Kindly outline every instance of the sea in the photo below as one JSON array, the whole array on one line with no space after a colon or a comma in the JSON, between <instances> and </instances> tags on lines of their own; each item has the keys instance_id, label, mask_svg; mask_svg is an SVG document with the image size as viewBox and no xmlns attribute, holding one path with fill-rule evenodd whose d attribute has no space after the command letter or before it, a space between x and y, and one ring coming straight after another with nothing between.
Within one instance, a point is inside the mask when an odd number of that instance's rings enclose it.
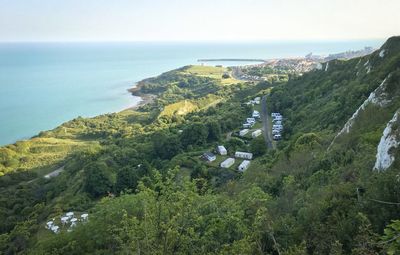
<instances>
[{"instance_id":1,"label":"sea","mask_svg":"<svg viewBox=\"0 0 400 255\"><path fill-rule=\"evenodd\" d=\"M14 43L0 43L0 145L10 144L19 140L28 139L44 130L50 130L67 121L79 116L86 117L91 117L102 114L120 111L138 104L141 99L130 94L127 90L143 79L158 75L169 70L192 64L199 64L198 59L220 59L227 58L262 59L303 56L309 53L326 55L351 50L357 50L369 46L378 48L385 40L324 41L300 41L246 42L94 42ZM254 64L254 62L207 62L208 65L239 65Z\"/></svg>"}]
</instances>

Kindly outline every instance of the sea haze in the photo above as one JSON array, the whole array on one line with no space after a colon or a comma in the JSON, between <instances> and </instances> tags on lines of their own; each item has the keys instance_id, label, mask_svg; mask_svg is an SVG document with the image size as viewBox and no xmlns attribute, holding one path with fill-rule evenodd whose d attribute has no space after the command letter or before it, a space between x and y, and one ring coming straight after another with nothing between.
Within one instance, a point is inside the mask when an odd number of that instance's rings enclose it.
<instances>
[{"instance_id":1,"label":"sea haze","mask_svg":"<svg viewBox=\"0 0 400 255\"><path fill-rule=\"evenodd\" d=\"M88 117L106 113L119 111L137 104L141 100L128 94L127 90L140 80L176 68L190 64L197 64L197 59L212 58L255 58L259 59L296 56L303 56L308 53L321 54L335 53L353 49L360 49L366 46L379 47L383 40L363 41L317 42L276 42L232 43L181 43L6 43L0 44L0 145L11 143L21 139L26 139L43 130L51 129L64 122L79 116ZM208 64L221 64L216 61Z\"/></svg>"}]
</instances>

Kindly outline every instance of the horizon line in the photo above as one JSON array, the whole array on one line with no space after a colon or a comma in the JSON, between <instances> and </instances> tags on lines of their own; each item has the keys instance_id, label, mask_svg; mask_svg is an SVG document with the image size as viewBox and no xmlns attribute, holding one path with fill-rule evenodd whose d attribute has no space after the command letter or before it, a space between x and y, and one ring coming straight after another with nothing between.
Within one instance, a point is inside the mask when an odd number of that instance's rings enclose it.
<instances>
[{"instance_id":1,"label":"horizon line","mask_svg":"<svg viewBox=\"0 0 400 255\"><path fill-rule=\"evenodd\" d=\"M339 38L325 39L321 38L299 39L261 39L241 39L237 40L231 39L223 39L219 40L213 39L205 40L201 39L197 40L0 40L0 44L21 43L251 43L274 42L331 42L370 41L377 41L386 40L392 36L385 38L381 37L365 38Z\"/></svg>"}]
</instances>

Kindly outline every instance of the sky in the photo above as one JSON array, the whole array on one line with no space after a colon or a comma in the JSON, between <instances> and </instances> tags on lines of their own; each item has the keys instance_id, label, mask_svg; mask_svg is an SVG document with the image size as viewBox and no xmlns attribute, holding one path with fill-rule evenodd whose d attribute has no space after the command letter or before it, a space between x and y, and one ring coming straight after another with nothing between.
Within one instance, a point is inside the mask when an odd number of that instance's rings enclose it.
<instances>
[{"instance_id":1,"label":"sky","mask_svg":"<svg viewBox=\"0 0 400 255\"><path fill-rule=\"evenodd\" d=\"M282 40L338 40L381 39L400 34L400 20L397 15L400 8L400 0L111 0L0 0L0 42L21 41L259 41Z\"/></svg>"}]
</instances>

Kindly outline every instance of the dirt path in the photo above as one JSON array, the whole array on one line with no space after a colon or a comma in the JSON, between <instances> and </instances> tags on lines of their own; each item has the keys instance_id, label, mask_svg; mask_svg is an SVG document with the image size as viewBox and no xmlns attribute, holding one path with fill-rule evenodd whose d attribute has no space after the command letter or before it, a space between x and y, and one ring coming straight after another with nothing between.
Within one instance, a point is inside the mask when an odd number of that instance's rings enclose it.
<instances>
[{"instance_id":1,"label":"dirt path","mask_svg":"<svg viewBox=\"0 0 400 255\"><path fill-rule=\"evenodd\" d=\"M269 149L273 149L273 145L271 135L271 130L269 117L269 113L267 109L266 100L266 96L264 96L262 97L261 106L261 120L262 118L264 132L263 132L267 148Z\"/></svg>"},{"instance_id":2,"label":"dirt path","mask_svg":"<svg viewBox=\"0 0 400 255\"><path fill-rule=\"evenodd\" d=\"M64 171L64 166L61 167L43 176L44 178L49 179L57 176L62 172ZM41 177L37 178L31 180L27 182L28 184L33 182L39 179Z\"/></svg>"}]
</instances>

